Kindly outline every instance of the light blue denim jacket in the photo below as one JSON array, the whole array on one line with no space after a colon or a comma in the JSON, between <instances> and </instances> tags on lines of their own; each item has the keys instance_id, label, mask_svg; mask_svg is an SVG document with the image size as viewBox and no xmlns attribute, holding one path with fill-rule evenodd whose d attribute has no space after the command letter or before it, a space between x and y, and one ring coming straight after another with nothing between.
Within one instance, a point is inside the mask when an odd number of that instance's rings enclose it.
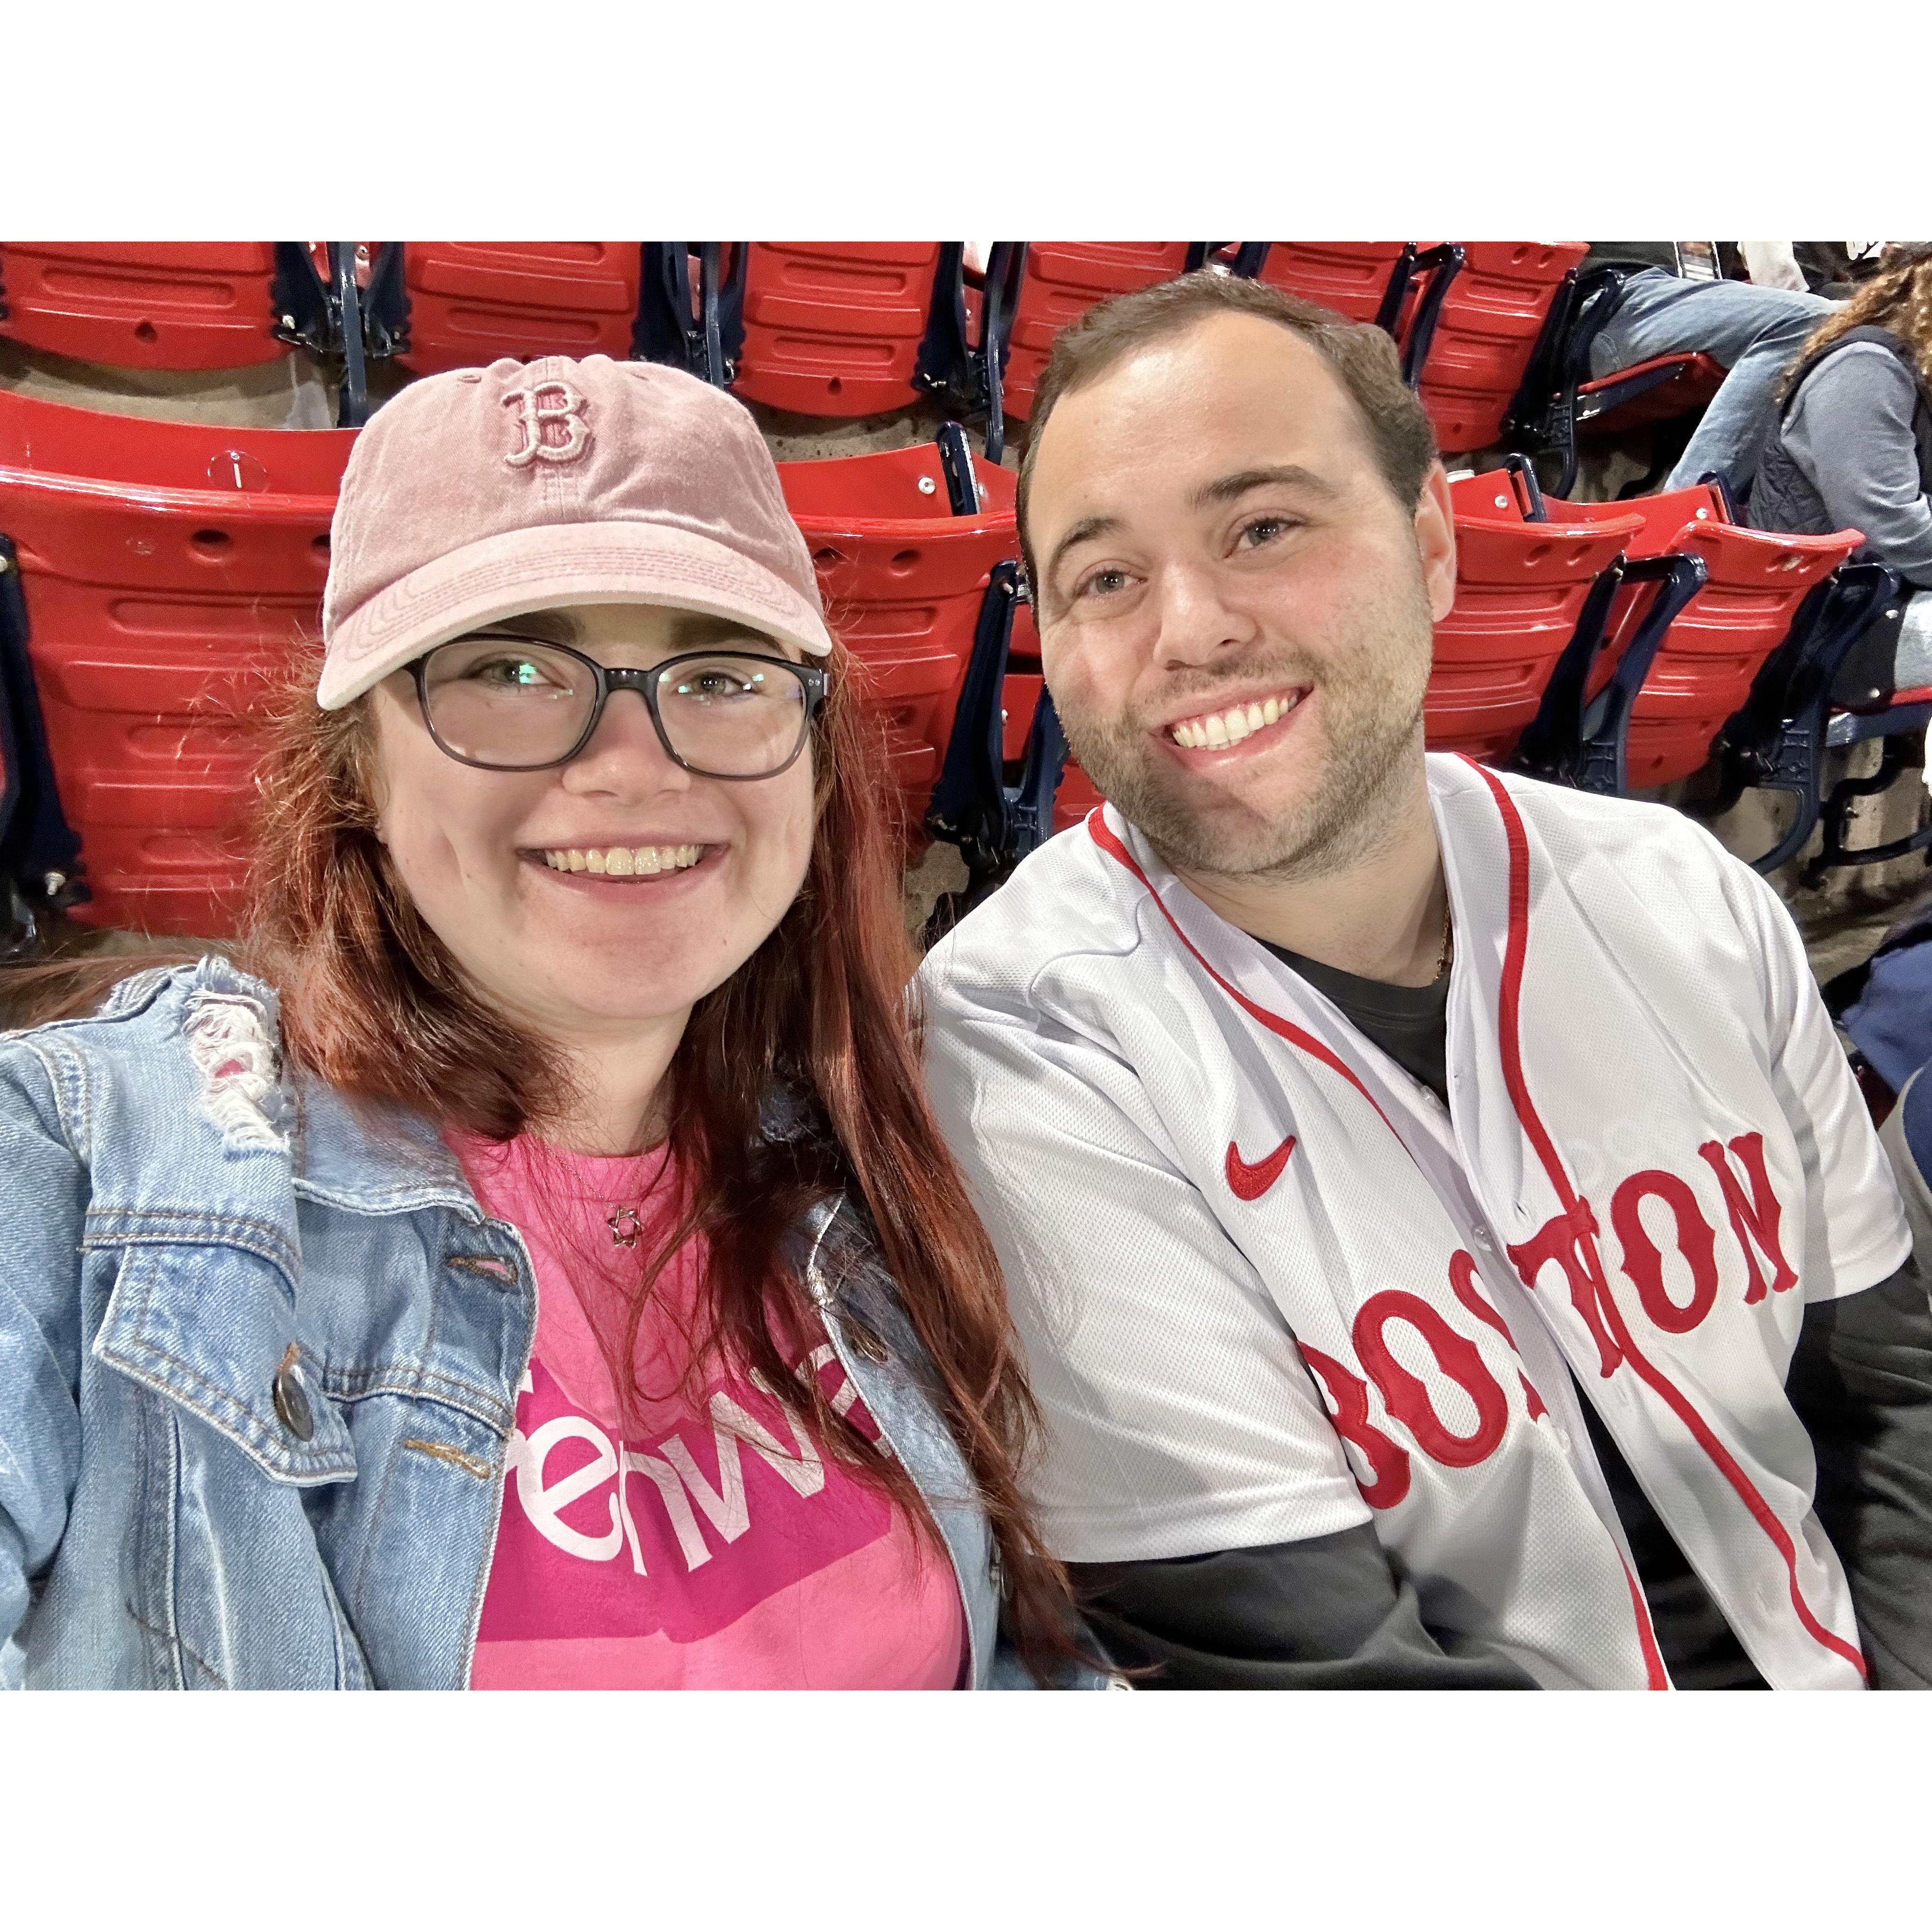
<instances>
[{"instance_id":1,"label":"light blue denim jacket","mask_svg":"<svg viewBox=\"0 0 1932 1932\"><path fill-rule=\"evenodd\" d=\"M355 1110L328 1086L276 1076L274 994L222 960L124 981L98 1015L0 1036L0 1684L13 1687L460 1688L466 1684L504 1491L505 1460L537 1316L531 1262L516 1230L486 1217L432 1124L412 1115ZM926 1502L959 1580L976 1688L1030 1685L998 1629L997 1559L972 1480L928 1392L932 1372L890 1282L841 1203L826 1203L793 1232L793 1256L850 1378ZM278 1372L298 1369L313 1432L303 1440L277 1407ZM1087 1688L1107 1681L1083 1671L1064 1681Z\"/></svg>"}]
</instances>

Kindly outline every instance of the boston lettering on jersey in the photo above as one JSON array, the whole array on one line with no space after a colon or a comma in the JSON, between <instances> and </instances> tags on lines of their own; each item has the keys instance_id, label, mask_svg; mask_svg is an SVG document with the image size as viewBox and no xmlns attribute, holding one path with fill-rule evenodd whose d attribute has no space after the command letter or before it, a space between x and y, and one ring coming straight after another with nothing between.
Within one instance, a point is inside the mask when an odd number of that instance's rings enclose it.
<instances>
[{"instance_id":1,"label":"boston lettering on jersey","mask_svg":"<svg viewBox=\"0 0 1932 1932\"><path fill-rule=\"evenodd\" d=\"M1810 1510L1810 1458L1783 1389L1804 1306L1882 1280L1908 1245L1897 1200L1786 915L1762 883L1678 814L1626 801L1593 799L1432 755L1428 774L1458 938L1448 1004L1448 1108L1290 968L1205 908L1109 807L1040 852L927 964L932 1083L941 1120L986 1200L1054 1440L1036 1480L1047 1532L1074 1562L1132 1561L1327 1534L1354 1524L1334 1471L1418 1586L1435 1628L1480 1635L1550 1685L1666 1684L1617 1514L1591 1450L1577 1382L1769 1682L1856 1688L1862 1674L1844 1574ZM1188 1316L1186 1350L1141 1359L1163 1265ZM1247 1364L1280 1359L1283 1328L1311 1378L1310 1408ZM1014 1041L1025 1039L1053 1081L1050 1107ZM1028 1277L1042 1254L1070 1258L1036 1297ZM1039 1030L1015 1031L1018 1001Z\"/></svg>"}]
</instances>

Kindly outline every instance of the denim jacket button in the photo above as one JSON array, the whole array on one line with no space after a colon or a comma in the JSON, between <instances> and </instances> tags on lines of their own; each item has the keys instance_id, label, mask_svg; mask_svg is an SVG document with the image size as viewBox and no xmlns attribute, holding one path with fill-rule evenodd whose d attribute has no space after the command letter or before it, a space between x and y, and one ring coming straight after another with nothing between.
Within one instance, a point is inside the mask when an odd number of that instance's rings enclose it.
<instances>
[{"instance_id":1,"label":"denim jacket button","mask_svg":"<svg viewBox=\"0 0 1932 1932\"><path fill-rule=\"evenodd\" d=\"M314 1415L294 1344L290 1346L274 1377L272 1388L273 1402L278 1416L287 1431L298 1441L308 1442L314 1434Z\"/></svg>"}]
</instances>

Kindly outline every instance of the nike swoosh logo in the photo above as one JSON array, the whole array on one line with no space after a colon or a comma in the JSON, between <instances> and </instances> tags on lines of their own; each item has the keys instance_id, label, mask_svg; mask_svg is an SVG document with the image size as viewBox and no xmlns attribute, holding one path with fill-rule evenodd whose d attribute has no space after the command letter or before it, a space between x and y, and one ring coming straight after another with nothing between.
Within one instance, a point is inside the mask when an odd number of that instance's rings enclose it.
<instances>
[{"instance_id":1,"label":"nike swoosh logo","mask_svg":"<svg viewBox=\"0 0 1932 1932\"><path fill-rule=\"evenodd\" d=\"M1296 1136L1290 1134L1275 1150L1258 1162L1251 1164L1241 1158L1237 1143L1230 1141L1226 1156L1226 1177L1231 1190L1244 1202L1260 1198L1273 1186L1282 1174L1297 1144Z\"/></svg>"}]
</instances>

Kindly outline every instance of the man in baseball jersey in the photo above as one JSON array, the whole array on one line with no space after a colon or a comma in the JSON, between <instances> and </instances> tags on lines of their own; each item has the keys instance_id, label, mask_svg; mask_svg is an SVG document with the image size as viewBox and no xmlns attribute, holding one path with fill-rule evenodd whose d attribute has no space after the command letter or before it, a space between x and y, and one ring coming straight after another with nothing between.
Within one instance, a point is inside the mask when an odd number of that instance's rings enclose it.
<instances>
[{"instance_id":1,"label":"man in baseball jersey","mask_svg":"<svg viewBox=\"0 0 1932 1932\"><path fill-rule=\"evenodd\" d=\"M1432 625L1454 601L1454 528L1428 424L1383 337L1263 286L1208 272L1115 300L1060 336L1036 399L1019 511L1046 674L1076 755L1111 803L1042 849L932 952L922 974L934 1102L999 1247L1047 1430L1031 1480L1046 1536L1087 1589L1114 1654L1171 1686L1846 1687L1932 1683L1932 1321L1889 1173L1783 906L1756 874L1674 811L1551 787L1423 750Z\"/></svg>"}]
</instances>

